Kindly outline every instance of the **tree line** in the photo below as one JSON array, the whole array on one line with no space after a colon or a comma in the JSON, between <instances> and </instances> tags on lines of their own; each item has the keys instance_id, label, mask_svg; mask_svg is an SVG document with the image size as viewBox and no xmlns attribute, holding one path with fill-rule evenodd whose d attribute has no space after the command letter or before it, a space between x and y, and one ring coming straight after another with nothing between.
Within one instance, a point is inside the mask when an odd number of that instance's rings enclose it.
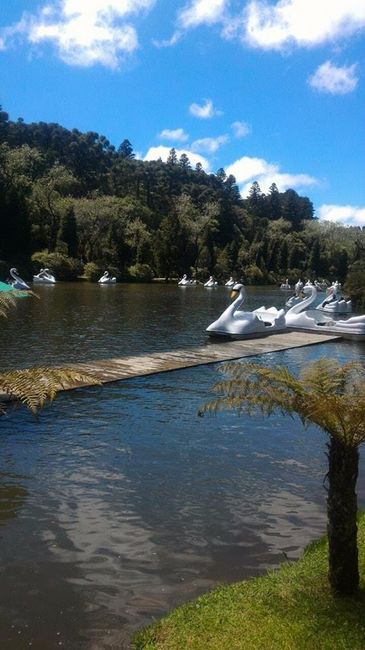
<instances>
[{"instance_id":1,"label":"tree line","mask_svg":"<svg viewBox=\"0 0 365 650\"><path fill-rule=\"evenodd\" d=\"M249 284L278 283L288 276L293 282L299 277L313 277L344 281L351 270L365 270L365 229L317 222L310 199L299 195L292 188L280 193L274 183L267 193L262 192L258 183L253 183L247 197L241 197L235 178L221 169L214 173L206 173L199 163L193 168L186 153L180 156L171 148L167 162L136 160L130 141L125 139L117 149L103 136L95 132L82 133L76 129L69 130L57 124L41 122L27 124L21 119L12 122L5 111L0 111L0 275L15 264L29 272L38 270L40 266L51 266L60 279L72 279L84 273L92 280L106 267L121 280L149 280L155 277L175 278L186 272L201 280L209 274L220 280L231 274Z\"/></svg>"}]
</instances>

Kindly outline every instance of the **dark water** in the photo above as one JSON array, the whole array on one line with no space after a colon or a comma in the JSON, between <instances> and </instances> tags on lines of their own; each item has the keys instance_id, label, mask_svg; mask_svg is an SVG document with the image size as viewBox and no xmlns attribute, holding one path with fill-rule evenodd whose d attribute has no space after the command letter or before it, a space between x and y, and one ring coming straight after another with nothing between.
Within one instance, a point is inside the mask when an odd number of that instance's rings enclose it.
<instances>
[{"instance_id":1,"label":"dark water","mask_svg":"<svg viewBox=\"0 0 365 650\"><path fill-rule=\"evenodd\" d=\"M321 483L326 469L324 434L311 427L305 432L298 421L276 416L269 419L224 413L217 416L196 417L198 408L211 396L210 388L219 376L219 366L204 367L152 376L64 394L35 419L25 410L17 410L0 419L0 649L18 650L34 646L37 650L127 648L131 633L173 607L220 583L243 579L275 566L286 558L296 558L308 542L325 531L325 494ZM24 299L1 325L0 367L6 367L116 356L205 343L204 329L229 302L226 289L180 288L173 286L130 286L102 287L87 284L36 288L41 300ZM293 370L320 356L365 359L365 345L335 342L264 356L268 364L287 363ZM283 306L284 294L272 289L251 289L247 299L248 309L262 304ZM364 505L365 493L362 466L359 483L360 504Z\"/></svg>"}]
</instances>

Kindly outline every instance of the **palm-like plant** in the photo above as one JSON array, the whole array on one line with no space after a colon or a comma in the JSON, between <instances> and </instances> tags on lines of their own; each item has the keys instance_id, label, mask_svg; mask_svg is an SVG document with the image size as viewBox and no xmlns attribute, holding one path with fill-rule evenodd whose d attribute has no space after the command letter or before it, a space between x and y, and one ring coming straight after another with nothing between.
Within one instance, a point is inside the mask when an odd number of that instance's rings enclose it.
<instances>
[{"instance_id":1,"label":"palm-like plant","mask_svg":"<svg viewBox=\"0 0 365 650\"><path fill-rule=\"evenodd\" d=\"M255 364L228 363L222 368L229 378L215 384L212 390L224 394L203 407L202 413L209 410L233 409L251 414L259 412L269 416L275 412L291 415L297 414L305 425L312 423L321 428L328 436L328 463L327 527L329 550L329 579L332 593L342 595L350 595L357 592L359 585L357 534L357 502L356 487L359 457L358 447L365 439L365 371L361 363L351 362L342 365L332 360L322 359L308 365L298 377L294 375L285 367L268 368Z\"/></svg>"}]
</instances>

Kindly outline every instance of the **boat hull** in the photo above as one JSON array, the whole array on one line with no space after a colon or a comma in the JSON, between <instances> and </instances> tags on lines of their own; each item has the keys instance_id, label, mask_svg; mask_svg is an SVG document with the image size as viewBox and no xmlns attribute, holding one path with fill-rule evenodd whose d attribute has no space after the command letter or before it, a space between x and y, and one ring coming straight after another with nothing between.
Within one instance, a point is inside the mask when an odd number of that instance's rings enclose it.
<instances>
[{"instance_id":1,"label":"boat hull","mask_svg":"<svg viewBox=\"0 0 365 650\"><path fill-rule=\"evenodd\" d=\"M310 333L316 333L326 335L334 335L347 340L360 341L365 341L365 332L354 332L336 329L329 326L309 327L302 327L288 326L286 331L300 331Z\"/></svg>"}]
</instances>

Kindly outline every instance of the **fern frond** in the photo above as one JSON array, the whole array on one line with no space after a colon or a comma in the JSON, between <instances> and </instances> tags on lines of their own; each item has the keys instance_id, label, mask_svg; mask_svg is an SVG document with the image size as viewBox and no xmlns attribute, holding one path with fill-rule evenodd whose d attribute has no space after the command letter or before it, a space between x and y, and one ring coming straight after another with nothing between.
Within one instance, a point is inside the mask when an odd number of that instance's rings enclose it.
<instances>
[{"instance_id":1,"label":"fern frond","mask_svg":"<svg viewBox=\"0 0 365 650\"><path fill-rule=\"evenodd\" d=\"M6 317L7 313L7 311L11 308L9 307L15 306L16 300L15 301L15 296L10 292L0 292L0 316Z\"/></svg>"},{"instance_id":2,"label":"fern frond","mask_svg":"<svg viewBox=\"0 0 365 650\"><path fill-rule=\"evenodd\" d=\"M76 370L72 368L61 368L39 367L22 370L16 370L3 373L0 373L0 393L4 393L14 399L18 400L24 404L34 413L45 404L47 400L52 401L59 390L72 388L83 384L92 385L100 384L101 382L90 375Z\"/></svg>"},{"instance_id":3,"label":"fern frond","mask_svg":"<svg viewBox=\"0 0 365 650\"><path fill-rule=\"evenodd\" d=\"M297 377L290 372L287 367L279 366L275 368L270 368L256 364L232 363L224 364L222 371L228 377L213 386L213 391L222 395L204 405L200 410L200 414L210 411L216 412L225 409L231 409L250 414L261 413L268 416L276 412L289 415L297 414L305 426L311 423L317 425L329 435L336 437L349 446L356 446L365 441L365 368L357 362L351 362L341 365L334 360L322 359L311 364Z\"/></svg>"},{"instance_id":4,"label":"fern frond","mask_svg":"<svg viewBox=\"0 0 365 650\"><path fill-rule=\"evenodd\" d=\"M39 299L38 295L32 291L26 290L28 291L20 290L11 290L13 291L0 292L0 316L7 317L7 312L11 307L16 305L16 299L19 298L33 296Z\"/></svg>"}]
</instances>

